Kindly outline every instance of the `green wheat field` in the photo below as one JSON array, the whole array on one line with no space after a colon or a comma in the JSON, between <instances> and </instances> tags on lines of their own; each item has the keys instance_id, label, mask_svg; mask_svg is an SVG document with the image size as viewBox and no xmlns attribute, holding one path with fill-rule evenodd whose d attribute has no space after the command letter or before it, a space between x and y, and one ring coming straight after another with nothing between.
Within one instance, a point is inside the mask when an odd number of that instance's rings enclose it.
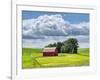
<instances>
[{"instance_id":1,"label":"green wheat field","mask_svg":"<svg viewBox=\"0 0 100 80\"><path fill-rule=\"evenodd\" d=\"M43 56L42 49L38 49L28 48L22 48L22 69L38 68L43 68L58 67L70 67L85 66L89 66L89 48L82 48L78 49L78 54L72 54L62 53L58 53L58 56L54 56L46 57Z\"/></svg>"}]
</instances>

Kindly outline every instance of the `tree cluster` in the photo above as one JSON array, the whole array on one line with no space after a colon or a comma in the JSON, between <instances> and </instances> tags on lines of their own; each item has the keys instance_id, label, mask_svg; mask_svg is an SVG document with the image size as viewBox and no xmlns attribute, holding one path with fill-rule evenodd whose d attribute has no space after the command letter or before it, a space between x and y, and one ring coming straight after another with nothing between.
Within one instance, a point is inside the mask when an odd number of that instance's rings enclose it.
<instances>
[{"instance_id":1,"label":"tree cluster","mask_svg":"<svg viewBox=\"0 0 100 80\"><path fill-rule=\"evenodd\" d=\"M69 38L69 39L63 42L59 42L47 45L46 47L56 47L58 51L58 53L77 53L78 48L79 46L78 47L78 42L76 38Z\"/></svg>"}]
</instances>

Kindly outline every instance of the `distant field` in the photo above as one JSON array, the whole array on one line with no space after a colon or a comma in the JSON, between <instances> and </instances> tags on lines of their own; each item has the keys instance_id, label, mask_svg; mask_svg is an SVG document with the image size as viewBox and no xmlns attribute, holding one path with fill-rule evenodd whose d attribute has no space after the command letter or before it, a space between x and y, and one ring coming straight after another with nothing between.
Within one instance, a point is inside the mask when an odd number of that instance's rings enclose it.
<instances>
[{"instance_id":1,"label":"distant field","mask_svg":"<svg viewBox=\"0 0 100 80\"><path fill-rule=\"evenodd\" d=\"M27 48L23 48L22 51L22 67L23 69L32 68L37 68L52 67L66 67L81 66L89 66L89 48L82 48L78 50L78 54L73 54L61 53L60 52L58 56L47 57L43 57L42 54L42 49L37 49Z\"/></svg>"}]
</instances>

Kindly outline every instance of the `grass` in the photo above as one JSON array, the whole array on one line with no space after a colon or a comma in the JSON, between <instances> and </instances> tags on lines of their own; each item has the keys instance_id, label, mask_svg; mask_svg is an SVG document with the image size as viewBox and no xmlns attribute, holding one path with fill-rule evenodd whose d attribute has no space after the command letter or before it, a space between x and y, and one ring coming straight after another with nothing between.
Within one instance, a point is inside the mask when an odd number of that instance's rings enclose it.
<instances>
[{"instance_id":1,"label":"grass","mask_svg":"<svg viewBox=\"0 0 100 80\"><path fill-rule=\"evenodd\" d=\"M61 53L60 52L58 56L48 57L43 57L42 53L42 49L37 49L27 48L23 48L22 57L22 67L23 69L30 68L38 68L53 67L71 67L75 66L73 67L78 66L88 66L89 64L89 48L84 48L78 49L78 54L73 54Z\"/></svg>"}]
</instances>

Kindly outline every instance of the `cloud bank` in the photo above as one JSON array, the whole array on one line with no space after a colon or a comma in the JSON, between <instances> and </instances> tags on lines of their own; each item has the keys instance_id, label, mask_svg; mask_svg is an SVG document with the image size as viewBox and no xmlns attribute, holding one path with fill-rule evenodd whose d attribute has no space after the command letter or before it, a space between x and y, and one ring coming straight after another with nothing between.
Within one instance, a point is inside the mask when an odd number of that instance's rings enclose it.
<instances>
[{"instance_id":1,"label":"cloud bank","mask_svg":"<svg viewBox=\"0 0 100 80\"><path fill-rule=\"evenodd\" d=\"M63 16L59 14L55 15L43 15L38 17L34 19L35 18L27 20L23 20L23 31L22 35L25 42L25 39L29 39L27 40L31 39L36 41L36 40L41 42L41 44L43 44L42 42L45 42L45 44L48 43L57 41L61 41L65 40L70 36L82 36L82 38L84 37L88 37L89 33L89 22L82 22L78 24L72 24L69 22L64 20Z\"/></svg>"}]
</instances>

